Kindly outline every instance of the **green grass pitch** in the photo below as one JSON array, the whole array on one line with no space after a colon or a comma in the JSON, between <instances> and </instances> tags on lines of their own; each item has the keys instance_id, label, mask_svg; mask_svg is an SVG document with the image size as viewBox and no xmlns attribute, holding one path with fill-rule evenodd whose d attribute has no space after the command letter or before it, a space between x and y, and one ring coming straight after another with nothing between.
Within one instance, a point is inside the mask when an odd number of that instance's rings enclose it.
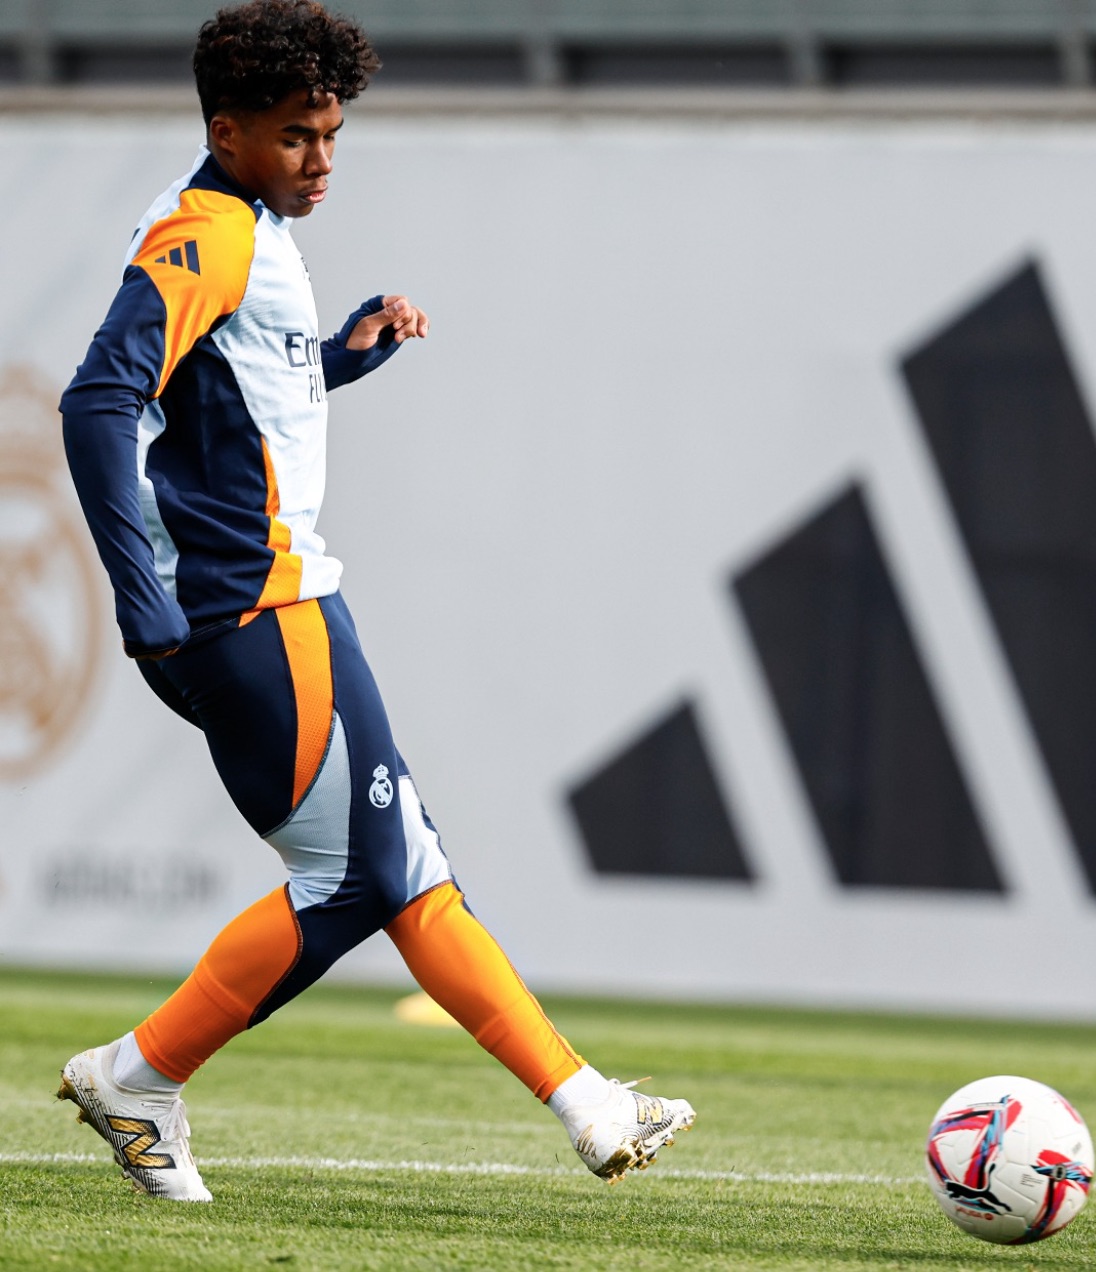
<instances>
[{"instance_id":1,"label":"green grass pitch","mask_svg":"<svg viewBox=\"0 0 1096 1272\"><path fill-rule=\"evenodd\" d=\"M119 1035L159 1002L172 986L159 980L0 970L0 1268L3 1272L250 1269L336 1270L727 1269L949 1269L1077 1269L1096 1266L1096 1206L1047 1243L1014 1249L985 1246L950 1226L923 1183L922 1146L929 1121L943 1098L968 1080L996 1072L1017 1072L1055 1085L1096 1122L1096 1027L554 998L544 1003L570 1041L607 1074L625 1080L652 1074L647 1091L688 1097L699 1112L696 1126L650 1168L610 1188L582 1168L556 1120L463 1033L398 1023L392 1010L398 991L321 985L230 1045L191 1081L187 1095L195 1152L216 1201L206 1206L158 1202L131 1191L93 1131L74 1122L74 1106L54 1100L59 1068L72 1052Z\"/></svg>"}]
</instances>

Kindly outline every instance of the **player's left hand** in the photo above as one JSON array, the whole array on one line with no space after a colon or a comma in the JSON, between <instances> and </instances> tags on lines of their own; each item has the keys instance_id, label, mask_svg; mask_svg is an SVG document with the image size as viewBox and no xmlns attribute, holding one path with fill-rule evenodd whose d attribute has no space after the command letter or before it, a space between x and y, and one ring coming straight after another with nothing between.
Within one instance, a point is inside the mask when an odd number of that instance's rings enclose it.
<instances>
[{"instance_id":1,"label":"player's left hand","mask_svg":"<svg viewBox=\"0 0 1096 1272\"><path fill-rule=\"evenodd\" d=\"M366 315L356 324L346 343L347 348L360 351L372 348L386 328L392 327L393 339L397 345L410 338L425 338L429 330L429 320L425 312L415 306L404 295L385 295L383 299L383 308L373 314Z\"/></svg>"}]
</instances>

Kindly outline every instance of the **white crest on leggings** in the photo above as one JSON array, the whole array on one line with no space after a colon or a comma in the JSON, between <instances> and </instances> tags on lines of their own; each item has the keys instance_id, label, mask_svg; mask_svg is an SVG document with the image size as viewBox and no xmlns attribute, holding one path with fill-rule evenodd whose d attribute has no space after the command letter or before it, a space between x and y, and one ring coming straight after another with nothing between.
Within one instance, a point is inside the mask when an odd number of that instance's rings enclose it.
<instances>
[{"instance_id":1,"label":"white crest on leggings","mask_svg":"<svg viewBox=\"0 0 1096 1272\"><path fill-rule=\"evenodd\" d=\"M381 808L387 807L391 802L393 797L393 786L388 774L388 768L382 764L376 767L373 773L374 780L369 790L369 798L374 807Z\"/></svg>"}]
</instances>

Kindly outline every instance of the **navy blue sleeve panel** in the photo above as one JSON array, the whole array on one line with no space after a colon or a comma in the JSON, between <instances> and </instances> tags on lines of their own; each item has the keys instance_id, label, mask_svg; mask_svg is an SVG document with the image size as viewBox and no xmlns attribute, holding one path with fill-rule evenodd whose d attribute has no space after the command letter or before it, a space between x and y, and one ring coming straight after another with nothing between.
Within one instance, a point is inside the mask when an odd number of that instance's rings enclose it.
<instances>
[{"instance_id":1,"label":"navy blue sleeve panel","mask_svg":"<svg viewBox=\"0 0 1096 1272\"><path fill-rule=\"evenodd\" d=\"M378 368L399 349L390 326L383 329L375 345L365 350L350 350L345 345L357 323L365 316L379 312L383 307L383 296L377 295L368 300L352 313L338 333L321 343L321 357L325 384L328 390L347 384Z\"/></svg>"},{"instance_id":2,"label":"navy blue sleeve panel","mask_svg":"<svg viewBox=\"0 0 1096 1272\"><path fill-rule=\"evenodd\" d=\"M96 546L114 588L117 618L126 652L132 656L165 652L175 648L189 637L189 626L178 603L165 591L156 574L153 551L139 505L137 455L138 422L146 403L156 391L164 356L165 309L161 297L143 270L131 266L124 272L123 283L81 366L61 399L64 441L70 470Z\"/></svg>"},{"instance_id":3,"label":"navy blue sleeve panel","mask_svg":"<svg viewBox=\"0 0 1096 1272\"><path fill-rule=\"evenodd\" d=\"M116 617L127 654L134 656L169 652L183 643L191 632L178 603L166 593L156 574L152 548L146 533L137 498L137 420L122 413L104 411L98 414L65 413L64 418L64 444L86 520L114 589Z\"/></svg>"}]
</instances>

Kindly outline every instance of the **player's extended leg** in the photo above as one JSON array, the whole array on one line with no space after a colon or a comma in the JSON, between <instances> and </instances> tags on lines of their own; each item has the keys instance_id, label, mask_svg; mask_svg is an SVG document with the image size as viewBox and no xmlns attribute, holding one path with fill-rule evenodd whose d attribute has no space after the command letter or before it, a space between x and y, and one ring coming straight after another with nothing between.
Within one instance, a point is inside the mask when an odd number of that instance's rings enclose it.
<instances>
[{"instance_id":1,"label":"player's extended leg","mask_svg":"<svg viewBox=\"0 0 1096 1272\"><path fill-rule=\"evenodd\" d=\"M563 1081L579 1071L584 1062L554 1028L497 943L467 909L463 897L454 884L444 884L412 902L386 929L420 986L542 1101L546 1101Z\"/></svg>"},{"instance_id":2,"label":"player's extended leg","mask_svg":"<svg viewBox=\"0 0 1096 1272\"><path fill-rule=\"evenodd\" d=\"M445 884L414 900L386 929L421 987L558 1115L570 1135L573 1146L590 1170L614 1184L630 1169L645 1169L654 1159L658 1149L672 1144L677 1131L690 1128L695 1116L687 1102L647 1096L604 1076L581 1060L552 1025L497 943L471 914L455 884Z\"/></svg>"}]
</instances>

